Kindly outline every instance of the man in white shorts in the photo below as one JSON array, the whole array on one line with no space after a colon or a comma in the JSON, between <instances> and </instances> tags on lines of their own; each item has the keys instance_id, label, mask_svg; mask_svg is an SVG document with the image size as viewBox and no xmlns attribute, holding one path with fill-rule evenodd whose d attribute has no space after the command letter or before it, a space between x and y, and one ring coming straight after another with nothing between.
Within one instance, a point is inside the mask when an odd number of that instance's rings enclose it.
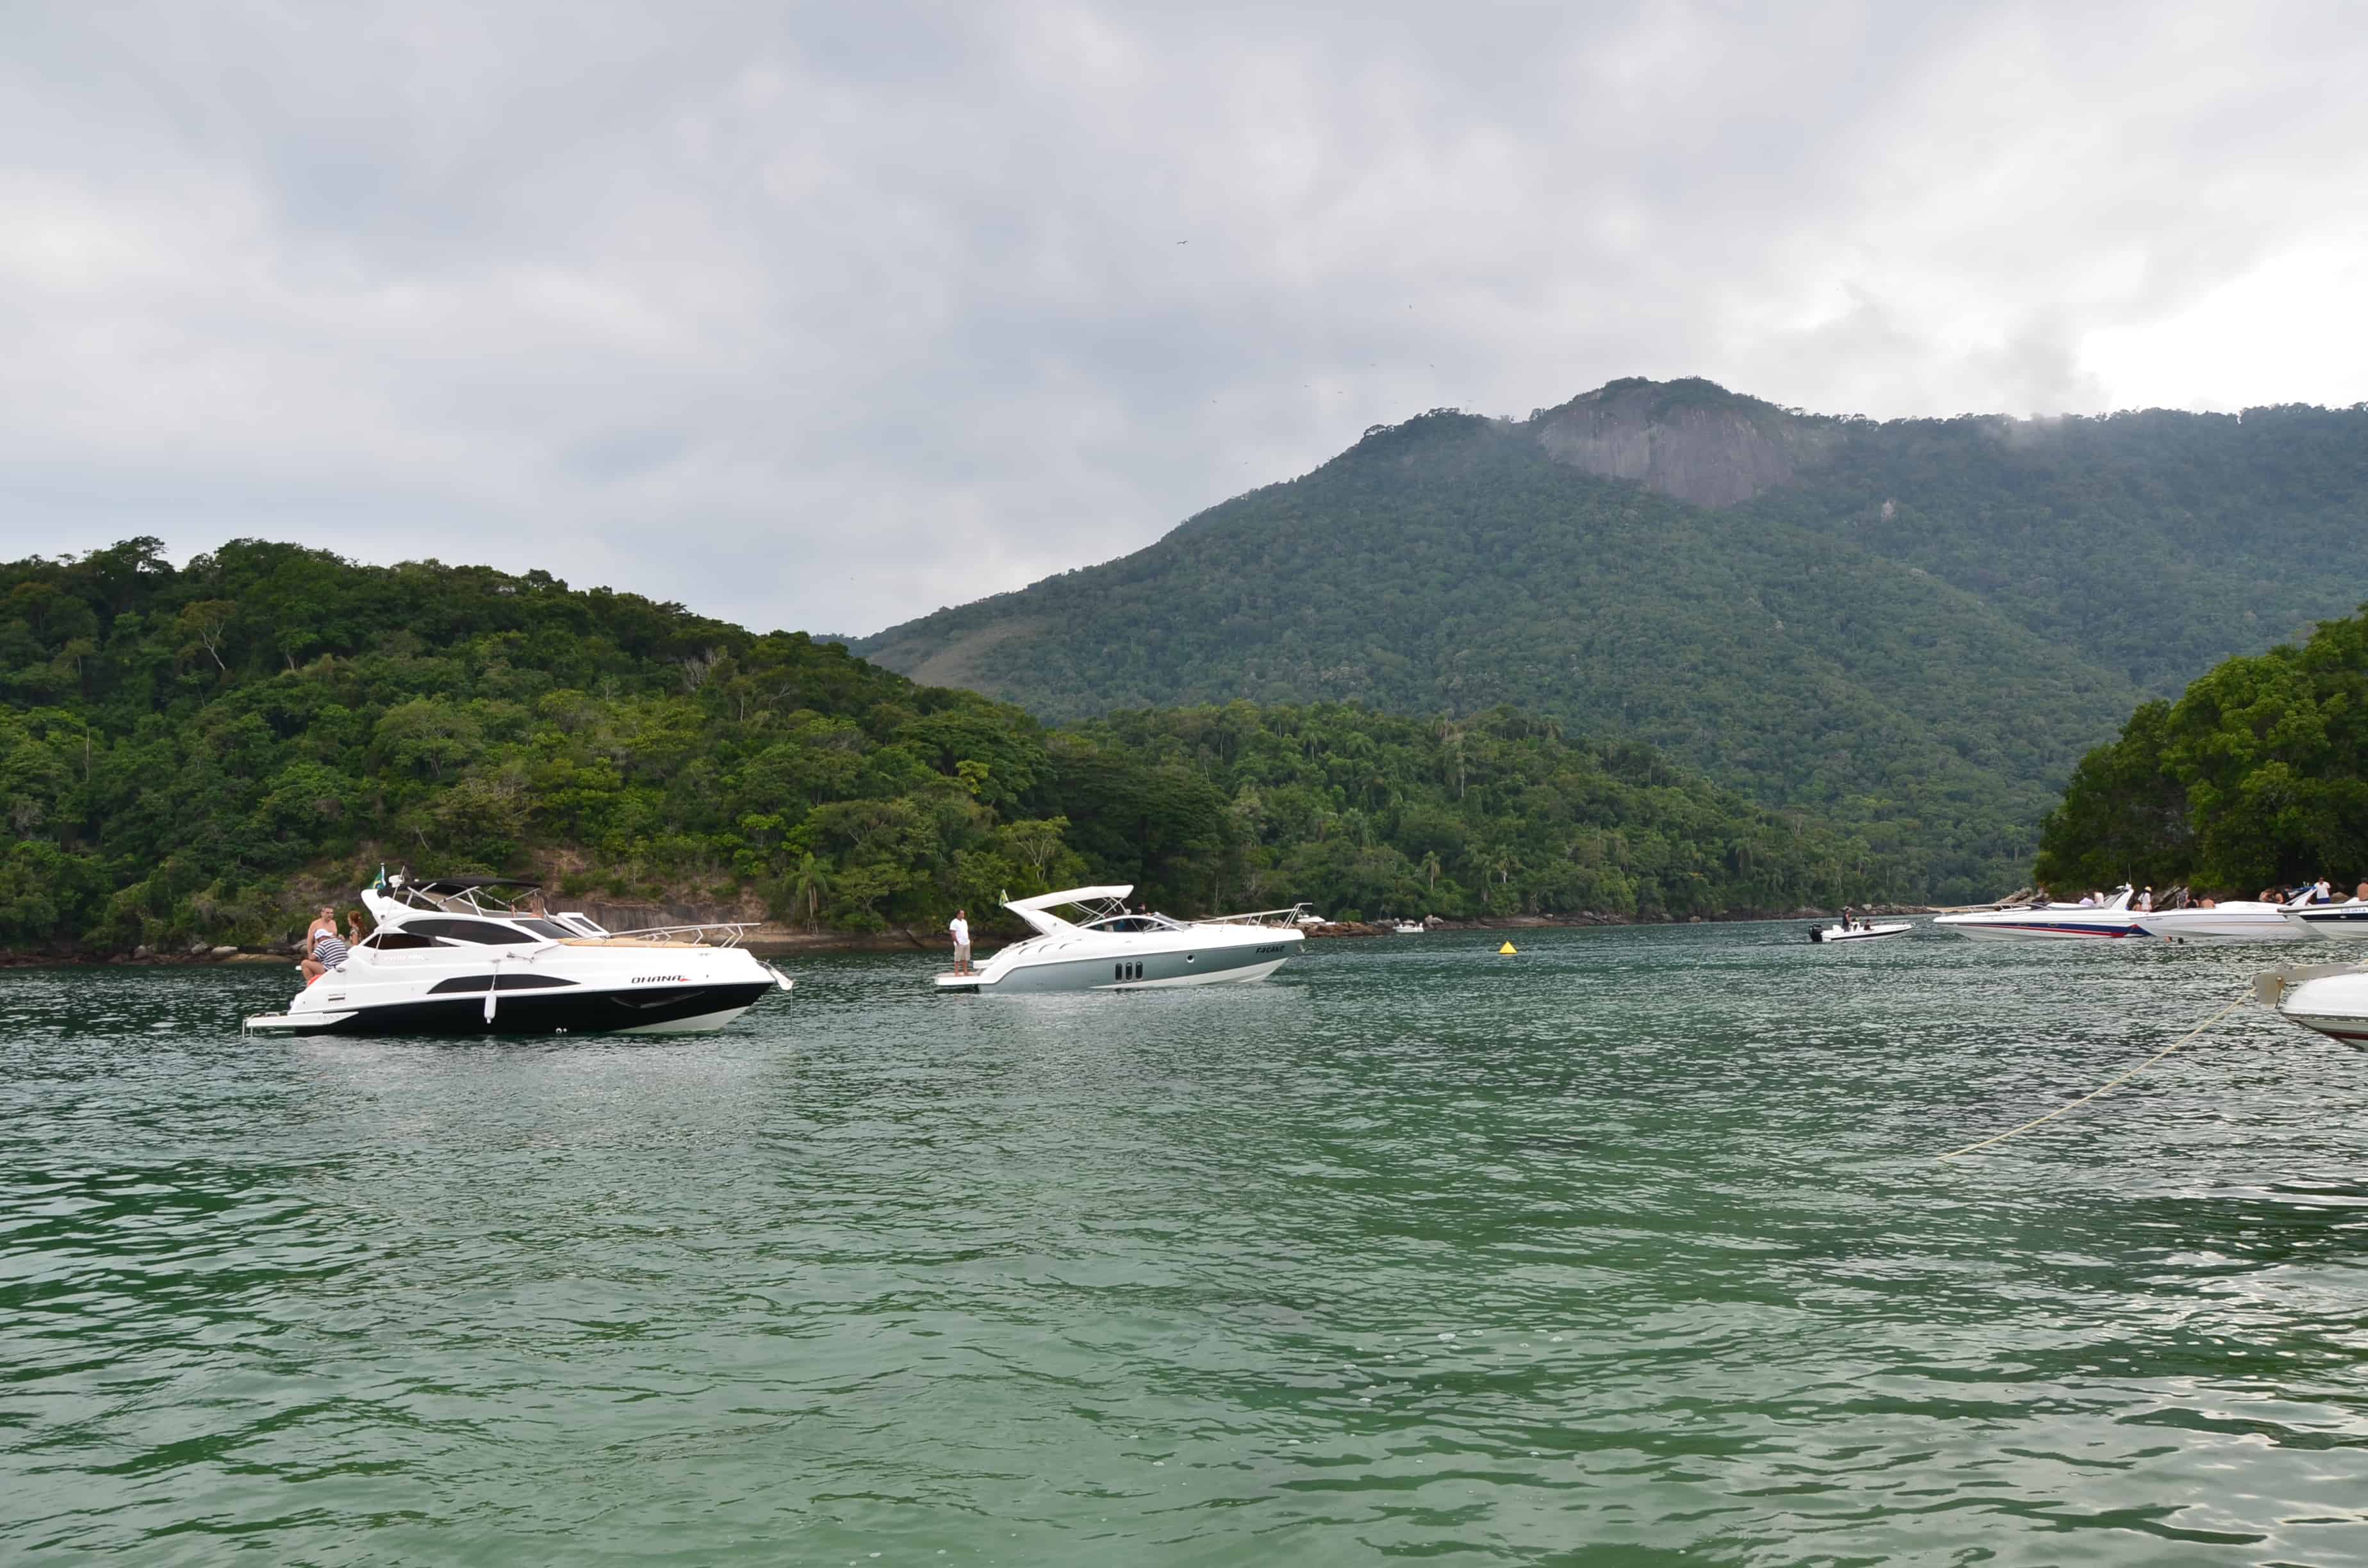
<instances>
[{"instance_id":1,"label":"man in white shorts","mask_svg":"<svg viewBox=\"0 0 2368 1568\"><path fill-rule=\"evenodd\" d=\"M971 937L964 910L958 909L949 926L953 945L955 974L966 974L971 972Z\"/></svg>"}]
</instances>

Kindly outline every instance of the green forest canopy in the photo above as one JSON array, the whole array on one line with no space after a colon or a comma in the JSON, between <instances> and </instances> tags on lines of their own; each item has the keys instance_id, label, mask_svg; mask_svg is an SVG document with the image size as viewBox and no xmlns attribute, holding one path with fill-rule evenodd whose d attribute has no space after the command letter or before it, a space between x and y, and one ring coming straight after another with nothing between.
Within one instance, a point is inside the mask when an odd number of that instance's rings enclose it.
<instances>
[{"instance_id":1,"label":"green forest canopy","mask_svg":"<svg viewBox=\"0 0 2368 1568\"><path fill-rule=\"evenodd\" d=\"M1646 916L1728 914L1863 899L1900 873L1863 843L1742 801L1636 744L1591 744L1508 710L1448 722L1377 716L1349 705L1130 713L1064 732L971 691L924 687L798 633L757 634L628 594L432 562L371 568L291 545L239 540L176 569L143 538L83 557L0 564L0 943L98 949L279 938L307 892L349 888L382 859L432 869L558 872L564 892L755 902L784 919L850 929L935 924L953 908L1087 881L1131 881L1178 914L1310 899L1337 913L1598 912Z\"/></svg>"},{"instance_id":2,"label":"green forest canopy","mask_svg":"<svg viewBox=\"0 0 2368 1568\"><path fill-rule=\"evenodd\" d=\"M2148 701L2132 714L2116 741L2089 753L2077 767L2061 803L2045 824L2036 870L2044 885L2106 887L2125 880L2162 887L2183 883L2226 897L2328 876L2345 887L2368 875L2368 613L2322 623L2305 643L2226 660L2193 682L2176 701Z\"/></svg>"}]
</instances>

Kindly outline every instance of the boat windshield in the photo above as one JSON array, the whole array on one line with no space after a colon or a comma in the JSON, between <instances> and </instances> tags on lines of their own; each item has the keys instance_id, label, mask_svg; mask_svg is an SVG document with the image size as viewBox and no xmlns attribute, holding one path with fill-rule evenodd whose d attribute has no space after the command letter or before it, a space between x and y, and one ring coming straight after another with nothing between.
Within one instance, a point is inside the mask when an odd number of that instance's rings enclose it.
<instances>
[{"instance_id":1,"label":"boat windshield","mask_svg":"<svg viewBox=\"0 0 2368 1568\"><path fill-rule=\"evenodd\" d=\"M1185 927L1179 923L1163 915L1153 913L1116 915L1085 923L1082 929L1110 932L1180 931Z\"/></svg>"}]
</instances>

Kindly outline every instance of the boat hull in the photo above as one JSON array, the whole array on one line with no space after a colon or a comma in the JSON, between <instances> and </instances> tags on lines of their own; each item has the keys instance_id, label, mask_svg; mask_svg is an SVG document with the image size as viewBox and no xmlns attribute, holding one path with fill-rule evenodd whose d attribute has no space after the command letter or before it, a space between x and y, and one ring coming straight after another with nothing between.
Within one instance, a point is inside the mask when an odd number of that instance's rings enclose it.
<instances>
[{"instance_id":1,"label":"boat hull","mask_svg":"<svg viewBox=\"0 0 2368 1568\"><path fill-rule=\"evenodd\" d=\"M2304 1028L2359 1049L2368 1049L2368 973L2352 972L2305 981L2286 991L2277 1002L2277 1010L2289 1020Z\"/></svg>"},{"instance_id":2,"label":"boat hull","mask_svg":"<svg viewBox=\"0 0 2368 1568\"><path fill-rule=\"evenodd\" d=\"M2318 905L2290 911L2283 916L2289 924L2298 926L2323 938L2338 940L2368 940L2368 904L2347 904L2340 905Z\"/></svg>"},{"instance_id":3,"label":"boat hull","mask_svg":"<svg viewBox=\"0 0 2368 1568\"><path fill-rule=\"evenodd\" d=\"M2288 920L2282 911L2272 907L2254 910L2205 909L2199 908L2153 913L2140 917L2140 925L2148 934L2169 941L2212 945L2226 945L2310 940L2318 933Z\"/></svg>"},{"instance_id":4,"label":"boat hull","mask_svg":"<svg viewBox=\"0 0 2368 1568\"><path fill-rule=\"evenodd\" d=\"M1812 927L1809 939L1815 943L1825 944L1881 939L1904 935L1912 929L1912 923L1894 923L1871 927L1845 930L1838 926Z\"/></svg>"},{"instance_id":5,"label":"boat hull","mask_svg":"<svg viewBox=\"0 0 2368 1568\"><path fill-rule=\"evenodd\" d=\"M299 1011L248 1019L249 1030L271 1033L438 1037L527 1037L568 1034L644 1034L700 1032L726 1027L777 985L770 978L759 983L746 981L628 990L575 988L564 992L500 993L493 1019L485 1018L483 991L404 1000L337 1011Z\"/></svg>"},{"instance_id":6,"label":"boat hull","mask_svg":"<svg viewBox=\"0 0 2368 1568\"><path fill-rule=\"evenodd\" d=\"M1065 992L1172 989L1218 983L1249 983L1268 979L1289 960L1290 951L1276 951L1281 944L1264 944L1255 947L1146 954L1135 959L1089 958L1051 960L1017 966L998 975L941 973L936 977L939 990L1008 994Z\"/></svg>"},{"instance_id":7,"label":"boat hull","mask_svg":"<svg viewBox=\"0 0 2368 1568\"><path fill-rule=\"evenodd\" d=\"M2035 915L2026 920L1997 921L1976 916L1939 916L1934 920L1935 926L1977 941L2119 940L2146 935L2132 918L2114 922L2062 920Z\"/></svg>"}]
</instances>

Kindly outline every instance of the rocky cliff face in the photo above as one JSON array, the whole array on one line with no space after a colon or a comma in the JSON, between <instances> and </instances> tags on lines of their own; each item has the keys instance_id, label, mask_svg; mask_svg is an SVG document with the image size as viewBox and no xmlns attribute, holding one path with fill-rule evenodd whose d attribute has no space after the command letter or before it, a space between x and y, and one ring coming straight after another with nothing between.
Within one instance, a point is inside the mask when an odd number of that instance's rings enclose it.
<instances>
[{"instance_id":1,"label":"rocky cliff face","mask_svg":"<svg viewBox=\"0 0 2368 1568\"><path fill-rule=\"evenodd\" d=\"M1798 472L1821 460L1840 438L1835 422L1793 415L1695 378L1661 383L1634 378L1612 382L1538 415L1533 422L1542 446L1555 460L1600 476L1632 480L1679 500L1708 506L1730 506L1792 480Z\"/></svg>"}]
</instances>

